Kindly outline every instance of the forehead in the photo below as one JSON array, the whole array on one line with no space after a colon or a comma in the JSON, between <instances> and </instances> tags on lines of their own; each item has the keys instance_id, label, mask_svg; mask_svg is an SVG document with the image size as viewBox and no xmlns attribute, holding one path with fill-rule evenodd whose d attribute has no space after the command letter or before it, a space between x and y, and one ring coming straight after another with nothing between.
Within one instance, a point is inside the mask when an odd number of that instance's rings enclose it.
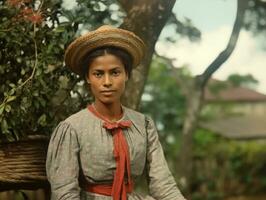
<instances>
[{"instance_id":1,"label":"forehead","mask_svg":"<svg viewBox=\"0 0 266 200\"><path fill-rule=\"evenodd\" d=\"M89 65L89 69L106 69L118 67L124 67L124 65L121 59L118 57L114 55L108 54L104 54L106 55L99 56L93 59L91 63Z\"/></svg>"}]
</instances>

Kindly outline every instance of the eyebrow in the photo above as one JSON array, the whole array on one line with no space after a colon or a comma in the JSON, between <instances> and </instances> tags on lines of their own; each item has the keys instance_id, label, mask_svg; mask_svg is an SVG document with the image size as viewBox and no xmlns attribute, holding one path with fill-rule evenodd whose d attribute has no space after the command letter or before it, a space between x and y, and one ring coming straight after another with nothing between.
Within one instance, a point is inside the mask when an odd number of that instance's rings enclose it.
<instances>
[{"instance_id":1,"label":"eyebrow","mask_svg":"<svg viewBox=\"0 0 266 200\"><path fill-rule=\"evenodd\" d=\"M115 67L108 70L109 71L119 70L123 67L118 66ZM96 69L98 68L91 70L93 71L100 71L98 72L102 71L101 72L105 70L101 69Z\"/></svg>"}]
</instances>

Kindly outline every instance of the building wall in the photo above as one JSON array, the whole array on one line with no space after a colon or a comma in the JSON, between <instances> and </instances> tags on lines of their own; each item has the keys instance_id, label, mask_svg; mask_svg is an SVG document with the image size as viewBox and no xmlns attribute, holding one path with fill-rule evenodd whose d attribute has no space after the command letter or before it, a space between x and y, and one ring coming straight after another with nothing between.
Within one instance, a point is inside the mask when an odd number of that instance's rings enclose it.
<instances>
[{"instance_id":1,"label":"building wall","mask_svg":"<svg viewBox=\"0 0 266 200\"><path fill-rule=\"evenodd\" d=\"M266 116L266 102L222 102L218 103L209 103L205 104L202 110L202 116L209 116L210 118L215 117L230 115L249 115Z\"/></svg>"},{"instance_id":2,"label":"building wall","mask_svg":"<svg viewBox=\"0 0 266 200\"><path fill-rule=\"evenodd\" d=\"M252 114L261 116L263 116L261 115L266 116L266 102L260 102L256 103L241 103L237 104L233 107L233 111L236 112L238 112L248 114Z\"/></svg>"}]
</instances>

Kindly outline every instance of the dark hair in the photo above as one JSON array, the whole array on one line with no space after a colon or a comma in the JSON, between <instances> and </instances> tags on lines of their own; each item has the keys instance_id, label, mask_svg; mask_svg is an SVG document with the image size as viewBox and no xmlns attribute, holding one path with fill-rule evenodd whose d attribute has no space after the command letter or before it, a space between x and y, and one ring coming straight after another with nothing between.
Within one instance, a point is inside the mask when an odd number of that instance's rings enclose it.
<instances>
[{"instance_id":1,"label":"dark hair","mask_svg":"<svg viewBox=\"0 0 266 200\"><path fill-rule=\"evenodd\" d=\"M129 78L130 78L131 73L132 69L132 56L126 51L120 48L115 47L111 46L104 46L106 47L101 47L96 49L91 52L88 53L84 60L83 65L82 72L83 70L83 76L86 80L86 78L89 68L90 63L96 58L103 55L110 54L120 58L124 66L126 72Z\"/></svg>"}]
</instances>

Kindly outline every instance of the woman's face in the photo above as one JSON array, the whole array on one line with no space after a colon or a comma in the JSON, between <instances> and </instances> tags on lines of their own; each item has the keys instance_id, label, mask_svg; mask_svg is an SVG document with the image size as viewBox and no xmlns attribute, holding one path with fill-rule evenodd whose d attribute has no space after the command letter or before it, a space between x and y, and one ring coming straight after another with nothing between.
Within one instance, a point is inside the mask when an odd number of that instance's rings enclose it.
<instances>
[{"instance_id":1,"label":"woman's face","mask_svg":"<svg viewBox=\"0 0 266 200\"><path fill-rule=\"evenodd\" d=\"M124 91L125 87L125 83L128 78L124 65L121 60L121 59L113 55L109 54L105 54L105 55L97 57L90 63L88 72L87 79L90 84L91 90L95 98L95 101L99 101L105 104L120 103L120 99Z\"/></svg>"}]
</instances>

